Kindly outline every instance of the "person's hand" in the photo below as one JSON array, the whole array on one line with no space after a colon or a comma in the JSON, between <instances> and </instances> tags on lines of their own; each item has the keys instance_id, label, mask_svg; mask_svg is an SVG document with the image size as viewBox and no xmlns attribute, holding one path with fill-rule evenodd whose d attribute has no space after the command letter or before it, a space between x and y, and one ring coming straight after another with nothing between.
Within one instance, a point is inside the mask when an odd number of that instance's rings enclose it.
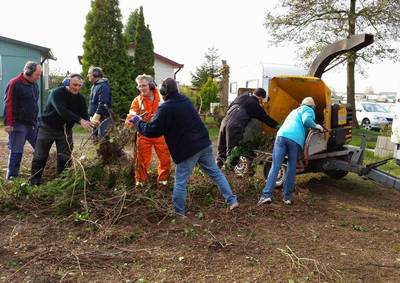
<instances>
[{"instance_id":1,"label":"person's hand","mask_svg":"<svg viewBox=\"0 0 400 283\"><path fill-rule=\"evenodd\" d=\"M82 127L86 130L89 131L94 128L96 127L94 123L84 119L81 119L79 122Z\"/></svg>"},{"instance_id":2,"label":"person's hand","mask_svg":"<svg viewBox=\"0 0 400 283\"><path fill-rule=\"evenodd\" d=\"M133 118L130 119L129 122L135 124L140 120L142 120L140 116L136 115L134 115Z\"/></svg>"},{"instance_id":3,"label":"person's hand","mask_svg":"<svg viewBox=\"0 0 400 283\"><path fill-rule=\"evenodd\" d=\"M316 129L320 131L320 132L324 132L324 128L319 124L316 124L315 130Z\"/></svg>"},{"instance_id":4,"label":"person's hand","mask_svg":"<svg viewBox=\"0 0 400 283\"><path fill-rule=\"evenodd\" d=\"M13 127L11 126L4 126L4 130L9 134L11 134L12 130L13 132Z\"/></svg>"}]
</instances>

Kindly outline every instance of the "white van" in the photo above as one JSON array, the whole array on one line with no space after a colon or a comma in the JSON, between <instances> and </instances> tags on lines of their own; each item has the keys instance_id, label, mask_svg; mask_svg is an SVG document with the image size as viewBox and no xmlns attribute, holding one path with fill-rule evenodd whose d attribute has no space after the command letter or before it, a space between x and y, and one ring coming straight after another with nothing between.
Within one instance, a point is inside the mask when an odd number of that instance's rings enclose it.
<instances>
[{"instance_id":1,"label":"white van","mask_svg":"<svg viewBox=\"0 0 400 283\"><path fill-rule=\"evenodd\" d=\"M229 104L238 96L238 92L239 88L254 89L259 88L263 88L268 93L269 85L272 78L276 76L287 75L307 76L307 71L303 69L294 66L288 65L279 64L263 63L256 63L258 64L247 65L236 68L231 68L230 72L230 76L229 93L228 100Z\"/></svg>"},{"instance_id":2,"label":"white van","mask_svg":"<svg viewBox=\"0 0 400 283\"><path fill-rule=\"evenodd\" d=\"M382 126L390 124L393 120L393 114L388 110L378 103L368 102L356 102L356 114L358 123L363 127L368 130L375 129L380 129Z\"/></svg>"}]
</instances>

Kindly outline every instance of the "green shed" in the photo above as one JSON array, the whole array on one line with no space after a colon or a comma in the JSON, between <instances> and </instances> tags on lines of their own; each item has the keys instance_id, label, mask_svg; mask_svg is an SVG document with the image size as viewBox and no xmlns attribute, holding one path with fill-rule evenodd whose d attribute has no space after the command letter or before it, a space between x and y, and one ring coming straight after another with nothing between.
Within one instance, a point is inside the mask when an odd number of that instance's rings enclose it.
<instances>
[{"instance_id":1,"label":"green shed","mask_svg":"<svg viewBox=\"0 0 400 283\"><path fill-rule=\"evenodd\" d=\"M28 61L32 61L40 63L42 66L42 74L41 78L38 82L40 90L39 105L40 112L47 102L48 90L48 81L49 72L48 61L49 59L56 60L56 58L52 53L50 48L48 48L24 42L1 36L0 37L0 117L3 116L4 97L6 88L9 81L20 74L23 70L24 65Z\"/></svg>"}]
</instances>

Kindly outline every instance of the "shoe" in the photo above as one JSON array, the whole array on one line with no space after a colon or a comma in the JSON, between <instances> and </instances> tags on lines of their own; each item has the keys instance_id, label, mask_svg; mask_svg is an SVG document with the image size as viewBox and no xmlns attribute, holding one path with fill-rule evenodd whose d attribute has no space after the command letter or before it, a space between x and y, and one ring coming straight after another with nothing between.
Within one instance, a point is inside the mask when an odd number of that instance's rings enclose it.
<instances>
[{"instance_id":1,"label":"shoe","mask_svg":"<svg viewBox=\"0 0 400 283\"><path fill-rule=\"evenodd\" d=\"M286 205L291 205L292 203L292 201L291 200L287 200L283 199L283 203Z\"/></svg>"},{"instance_id":2,"label":"shoe","mask_svg":"<svg viewBox=\"0 0 400 283\"><path fill-rule=\"evenodd\" d=\"M167 183L163 184L165 183L158 182L157 185L157 189L160 190L164 191L166 189L167 185Z\"/></svg>"},{"instance_id":3,"label":"shoe","mask_svg":"<svg viewBox=\"0 0 400 283\"><path fill-rule=\"evenodd\" d=\"M229 210L231 211L239 207L239 203L237 202L233 203L233 204L229 206Z\"/></svg>"},{"instance_id":4,"label":"shoe","mask_svg":"<svg viewBox=\"0 0 400 283\"><path fill-rule=\"evenodd\" d=\"M270 197L261 197L258 202L257 205L258 206L259 206L266 203L269 204L273 201L272 200Z\"/></svg>"}]
</instances>

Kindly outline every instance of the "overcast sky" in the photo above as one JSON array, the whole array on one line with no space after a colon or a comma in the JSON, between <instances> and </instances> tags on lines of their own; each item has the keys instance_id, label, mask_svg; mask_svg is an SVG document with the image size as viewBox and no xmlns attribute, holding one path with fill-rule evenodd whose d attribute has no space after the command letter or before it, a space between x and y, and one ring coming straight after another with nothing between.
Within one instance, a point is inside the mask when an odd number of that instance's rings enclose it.
<instances>
[{"instance_id":1,"label":"overcast sky","mask_svg":"<svg viewBox=\"0 0 400 283\"><path fill-rule=\"evenodd\" d=\"M274 8L275 0L253 0L243 1L221 0L203 0L199 1L177 0L120 0L120 6L124 25L130 13L142 5L144 9L145 20L152 32L155 52L179 63L184 64L184 68L178 73L177 79L185 83L190 83L190 73L203 63L204 55L209 47L214 47L218 49L222 59L226 59L231 69L247 64L260 62L296 65L300 65L295 53L295 47L272 47L268 42L268 33L263 24L266 11ZM76 56L83 54L82 46L86 16L90 9L90 0L2 0L2 14L0 18L0 35L50 48L59 60L50 62L50 68L62 71L82 72ZM400 91L399 76L400 63L387 62L365 66L368 78L356 74L356 92L364 92L367 87L372 87L376 92L391 91ZM324 74L322 78L328 86L337 91L346 91L346 72L344 68Z\"/></svg>"}]
</instances>

